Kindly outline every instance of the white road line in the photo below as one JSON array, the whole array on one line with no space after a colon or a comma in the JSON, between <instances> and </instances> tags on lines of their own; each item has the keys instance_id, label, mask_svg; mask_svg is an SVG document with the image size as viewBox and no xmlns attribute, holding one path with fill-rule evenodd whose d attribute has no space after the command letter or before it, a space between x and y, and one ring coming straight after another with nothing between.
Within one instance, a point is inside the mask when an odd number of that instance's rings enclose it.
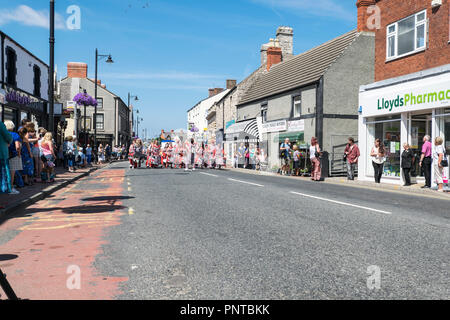
<instances>
[{"instance_id":1,"label":"white road line","mask_svg":"<svg viewBox=\"0 0 450 320\"><path fill-rule=\"evenodd\" d=\"M214 177L218 177L219 176L207 173L200 172L200 174L201 174Z\"/></svg>"},{"instance_id":2,"label":"white road line","mask_svg":"<svg viewBox=\"0 0 450 320\"><path fill-rule=\"evenodd\" d=\"M228 180L231 181L238 182L242 183L256 186L260 187L264 187L264 185L262 185L254 183L243 181L229 178Z\"/></svg>"},{"instance_id":3,"label":"white road line","mask_svg":"<svg viewBox=\"0 0 450 320\"><path fill-rule=\"evenodd\" d=\"M385 211L384 211L366 207L356 205L348 203L338 201L309 195L296 192L289 192L292 194L301 195L299 196L307 197L319 200L321 200L338 204L367 210L385 214L390 215L393 213Z\"/></svg>"}]
</instances>

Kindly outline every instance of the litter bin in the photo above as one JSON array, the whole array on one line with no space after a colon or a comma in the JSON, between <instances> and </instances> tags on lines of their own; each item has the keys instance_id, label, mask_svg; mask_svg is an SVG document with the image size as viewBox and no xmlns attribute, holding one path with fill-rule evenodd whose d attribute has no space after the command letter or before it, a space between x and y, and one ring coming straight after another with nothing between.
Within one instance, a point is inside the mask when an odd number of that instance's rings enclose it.
<instances>
[{"instance_id":1,"label":"litter bin","mask_svg":"<svg viewBox=\"0 0 450 320\"><path fill-rule=\"evenodd\" d=\"M329 171L329 153L325 151L324 150L321 159L320 157L321 171L321 181L322 181L330 176Z\"/></svg>"}]
</instances>

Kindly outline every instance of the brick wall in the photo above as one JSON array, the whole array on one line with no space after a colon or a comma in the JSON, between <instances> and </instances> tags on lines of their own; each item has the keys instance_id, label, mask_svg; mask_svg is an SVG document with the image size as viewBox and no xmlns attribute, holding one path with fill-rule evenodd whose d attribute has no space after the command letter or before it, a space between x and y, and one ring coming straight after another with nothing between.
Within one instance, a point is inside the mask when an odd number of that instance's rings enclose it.
<instances>
[{"instance_id":1,"label":"brick wall","mask_svg":"<svg viewBox=\"0 0 450 320\"><path fill-rule=\"evenodd\" d=\"M381 28L376 31L375 77L375 81L378 81L412 73L436 67L450 63L450 30L449 26L450 16L450 0L443 0L443 5L436 9L431 9L431 0L380 0L377 3L381 11ZM388 25L425 9L427 9L428 26L428 45L425 51L421 52L391 61L386 62L386 29Z\"/></svg>"}]
</instances>

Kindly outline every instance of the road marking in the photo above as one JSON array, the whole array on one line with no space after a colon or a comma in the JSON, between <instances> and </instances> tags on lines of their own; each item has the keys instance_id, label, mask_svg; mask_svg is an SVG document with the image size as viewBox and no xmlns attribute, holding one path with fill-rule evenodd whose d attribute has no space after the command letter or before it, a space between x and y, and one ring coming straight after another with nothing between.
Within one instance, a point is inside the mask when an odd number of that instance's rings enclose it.
<instances>
[{"instance_id":1,"label":"road marking","mask_svg":"<svg viewBox=\"0 0 450 320\"><path fill-rule=\"evenodd\" d=\"M264 187L264 185L262 185L254 183L243 181L230 178L227 180L231 181L238 182L242 183L256 186L260 187Z\"/></svg>"},{"instance_id":2,"label":"road marking","mask_svg":"<svg viewBox=\"0 0 450 320\"><path fill-rule=\"evenodd\" d=\"M128 191L131 192L132 190L132 188L130 187L128 187Z\"/></svg>"},{"instance_id":3,"label":"road marking","mask_svg":"<svg viewBox=\"0 0 450 320\"><path fill-rule=\"evenodd\" d=\"M307 197L319 200L321 200L338 204L367 210L385 214L390 215L393 213L385 211L384 211L376 209L360 206L348 203L338 201L309 195L296 192L289 192L292 194L301 195L299 196Z\"/></svg>"},{"instance_id":4,"label":"road marking","mask_svg":"<svg viewBox=\"0 0 450 320\"><path fill-rule=\"evenodd\" d=\"M130 215L134 215L135 214L135 210L133 208L129 208L128 213Z\"/></svg>"},{"instance_id":5,"label":"road marking","mask_svg":"<svg viewBox=\"0 0 450 320\"><path fill-rule=\"evenodd\" d=\"M127 182L128 186L131 186L131 183L129 182Z\"/></svg>"},{"instance_id":6,"label":"road marking","mask_svg":"<svg viewBox=\"0 0 450 320\"><path fill-rule=\"evenodd\" d=\"M217 175L206 173L200 172L200 174L201 174L214 177L219 177Z\"/></svg>"}]
</instances>

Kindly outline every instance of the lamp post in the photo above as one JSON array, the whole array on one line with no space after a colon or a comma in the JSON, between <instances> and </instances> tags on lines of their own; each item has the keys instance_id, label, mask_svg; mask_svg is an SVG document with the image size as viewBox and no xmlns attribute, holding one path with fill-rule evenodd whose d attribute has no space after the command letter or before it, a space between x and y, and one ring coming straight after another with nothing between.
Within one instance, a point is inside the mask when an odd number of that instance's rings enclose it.
<instances>
[{"instance_id":1,"label":"lamp post","mask_svg":"<svg viewBox=\"0 0 450 320\"><path fill-rule=\"evenodd\" d=\"M50 36L49 40L50 48L50 55L49 59L50 64L49 69L49 124L48 128L50 132L55 133L54 130L54 56L55 34L55 0L50 0Z\"/></svg>"},{"instance_id":2,"label":"lamp post","mask_svg":"<svg viewBox=\"0 0 450 320\"><path fill-rule=\"evenodd\" d=\"M98 61L102 59L107 57L106 63L110 64L115 62L112 59L111 55L102 55L98 54L98 49L96 49L95 54L95 100L97 101L98 96L97 98L98 77ZM94 151L98 150L97 149L97 127L96 123L97 117L97 104L95 105L94 118L93 124L94 126Z\"/></svg>"},{"instance_id":3,"label":"lamp post","mask_svg":"<svg viewBox=\"0 0 450 320\"><path fill-rule=\"evenodd\" d=\"M139 100L138 96L133 95L130 93L128 93L128 108L131 109L131 99L134 98L134 101L139 101ZM132 110L132 131L134 131L134 110ZM131 135L134 136L133 132L131 132Z\"/></svg>"},{"instance_id":4,"label":"lamp post","mask_svg":"<svg viewBox=\"0 0 450 320\"><path fill-rule=\"evenodd\" d=\"M87 132L86 128L87 122L86 117L87 119L87 107L88 106L84 105L84 119L83 132L84 146L84 150L86 149L87 145L87 141L86 136ZM88 94L87 93L86 89L83 90L84 94Z\"/></svg>"}]
</instances>

